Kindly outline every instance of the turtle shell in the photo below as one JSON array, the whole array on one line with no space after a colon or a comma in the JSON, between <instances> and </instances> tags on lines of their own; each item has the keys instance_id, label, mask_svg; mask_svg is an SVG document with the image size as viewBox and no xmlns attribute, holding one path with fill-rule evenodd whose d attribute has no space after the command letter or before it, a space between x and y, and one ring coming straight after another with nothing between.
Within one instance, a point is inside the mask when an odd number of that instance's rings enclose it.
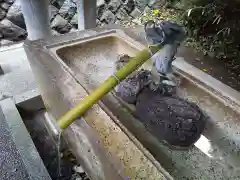
<instances>
[{"instance_id":1,"label":"turtle shell","mask_svg":"<svg viewBox=\"0 0 240 180\"><path fill-rule=\"evenodd\" d=\"M180 147L189 147L199 139L204 129L206 119L203 113L197 105L181 98L173 96L164 96L159 92L154 92L148 88L145 88L138 96L137 98L135 115L145 126L152 134L160 140L166 141L169 145Z\"/></svg>"}]
</instances>

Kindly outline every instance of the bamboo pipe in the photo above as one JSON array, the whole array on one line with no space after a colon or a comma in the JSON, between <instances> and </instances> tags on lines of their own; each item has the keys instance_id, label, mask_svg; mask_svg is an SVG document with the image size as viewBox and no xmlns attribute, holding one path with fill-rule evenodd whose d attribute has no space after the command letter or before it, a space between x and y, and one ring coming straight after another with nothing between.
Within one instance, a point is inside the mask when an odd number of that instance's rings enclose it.
<instances>
[{"instance_id":1,"label":"bamboo pipe","mask_svg":"<svg viewBox=\"0 0 240 180\"><path fill-rule=\"evenodd\" d=\"M124 66L113 75L111 76L106 80L96 89L88 95L77 105L71 109L62 116L57 120L57 123L61 129L65 129L75 120L79 117L80 117L90 108L96 103L105 95L113 89L119 82L123 80L130 74L138 68L146 61L150 58L152 54L150 52L148 49L145 49L141 51ZM157 46L151 46L150 49L153 54L157 52L161 47Z\"/></svg>"}]
</instances>

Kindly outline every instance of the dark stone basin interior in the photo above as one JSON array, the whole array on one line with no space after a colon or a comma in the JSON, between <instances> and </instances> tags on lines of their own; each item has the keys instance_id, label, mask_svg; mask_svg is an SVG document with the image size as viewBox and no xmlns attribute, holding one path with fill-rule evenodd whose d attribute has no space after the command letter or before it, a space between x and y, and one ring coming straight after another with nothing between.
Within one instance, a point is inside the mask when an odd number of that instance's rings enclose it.
<instances>
[{"instance_id":1,"label":"dark stone basin interior","mask_svg":"<svg viewBox=\"0 0 240 180\"><path fill-rule=\"evenodd\" d=\"M47 113L41 98L39 97L35 98L34 103L39 105L34 109L28 110L22 107L27 107L32 104L27 101L21 103L21 107L18 107L18 110L31 137L38 151L40 156L42 159L44 164L50 175L53 180L75 180L80 179L87 180L89 179L78 162L65 142L61 136L56 135L47 128L47 124L49 117L48 113Z\"/></svg>"}]
</instances>

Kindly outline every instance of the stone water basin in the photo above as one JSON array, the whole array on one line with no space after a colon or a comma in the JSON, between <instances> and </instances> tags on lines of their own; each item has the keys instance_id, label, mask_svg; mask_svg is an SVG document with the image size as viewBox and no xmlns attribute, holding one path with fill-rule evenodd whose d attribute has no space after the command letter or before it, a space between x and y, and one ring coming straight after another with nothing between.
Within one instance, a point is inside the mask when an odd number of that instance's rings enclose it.
<instances>
[{"instance_id":1,"label":"stone water basin","mask_svg":"<svg viewBox=\"0 0 240 180\"><path fill-rule=\"evenodd\" d=\"M174 179L206 179L210 180L221 179L240 179L240 159L239 155L240 139L240 128L239 113L240 109L238 104L239 94L230 88L222 84L216 80L188 64L183 59L177 59L175 64L176 72L182 79L182 83L179 91L179 95L199 105L208 116L207 124L205 132L195 146L186 151L182 151L172 150L165 146L154 137L147 132L142 124L131 115L131 111L118 100L112 91L102 99L103 104L107 107L110 112L106 112L118 118L117 123L122 125L128 129L141 143L156 158L166 171L170 173ZM128 36L123 36L117 33L109 33L94 38L90 38L80 41L72 41L67 44L54 46L51 47L51 52L56 55L62 64L89 93L114 72L114 64L119 54L127 54L132 57L140 50L144 48L144 44L133 39ZM146 62L142 68L147 68L151 67L151 62Z\"/></svg>"}]
</instances>

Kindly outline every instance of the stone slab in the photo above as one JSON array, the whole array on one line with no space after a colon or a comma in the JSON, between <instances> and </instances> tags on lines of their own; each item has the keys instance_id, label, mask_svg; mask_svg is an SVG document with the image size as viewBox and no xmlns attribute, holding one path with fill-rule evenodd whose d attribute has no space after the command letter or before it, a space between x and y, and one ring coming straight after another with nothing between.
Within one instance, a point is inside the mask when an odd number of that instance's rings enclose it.
<instances>
[{"instance_id":1,"label":"stone slab","mask_svg":"<svg viewBox=\"0 0 240 180\"><path fill-rule=\"evenodd\" d=\"M0 157L0 179L3 180L51 180L51 179L39 155L29 134L14 103L11 99L4 99L6 100L0 101L0 105L2 109L0 112Z\"/></svg>"},{"instance_id":2,"label":"stone slab","mask_svg":"<svg viewBox=\"0 0 240 180\"><path fill-rule=\"evenodd\" d=\"M0 48L0 64L4 73L5 74L0 76L0 96L5 98L8 97L13 97L16 95L21 94L28 91L34 90L36 89L36 85L34 77L24 50L21 43L17 44Z\"/></svg>"},{"instance_id":3,"label":"stone slab","mask_svg":"<svg viewBox=\"0 0 240 180\"><path fill-rule=\"evenodd\" d=\"M44 104L40 94L38 90L36 89L28 91L27 91L21 94L15 96L14 99L16 106L21 108L22 109L26 111L31 112L37 111L44 108Z\"/></svg>"}]
</instances>

